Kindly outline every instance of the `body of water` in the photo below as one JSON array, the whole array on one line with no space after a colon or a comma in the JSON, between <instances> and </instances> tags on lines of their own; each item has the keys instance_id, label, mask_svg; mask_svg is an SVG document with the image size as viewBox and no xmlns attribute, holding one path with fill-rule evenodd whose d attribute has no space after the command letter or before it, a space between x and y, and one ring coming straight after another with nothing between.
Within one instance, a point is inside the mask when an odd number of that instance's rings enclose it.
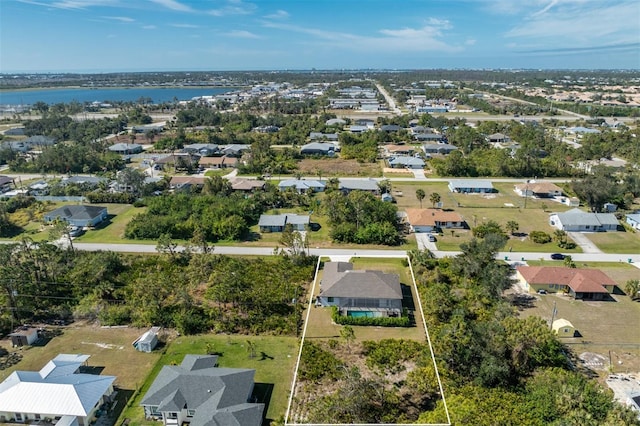
<instances>
[{"instance_id":1,"label":"body of water","mask_svg":"<svg viewBox=\"0 0 640 426\"><path fill-rule=\"evenodd\" d=\"M81 103L99 101L97 102L136 101L142 97L151 99L156 104L176 100L190 100L195 97L202 96L211 96L236 90L236 88L228 88L216 87L214 88L102 88L97 89L79 88L39 89L10 91L0 90L0 105L32 105L38 102L44 102L48 104L65 103L76 101Z\"/></svg>"}]
</instances>

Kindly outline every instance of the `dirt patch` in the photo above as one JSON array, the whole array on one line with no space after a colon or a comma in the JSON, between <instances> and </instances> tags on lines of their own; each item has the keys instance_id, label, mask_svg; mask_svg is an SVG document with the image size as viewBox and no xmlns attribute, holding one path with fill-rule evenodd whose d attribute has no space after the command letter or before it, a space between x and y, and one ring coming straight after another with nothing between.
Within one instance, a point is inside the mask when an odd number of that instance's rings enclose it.
<instances>
[{"instance_id":1,"label":"dirt patch","mask_svg":"<svg viewBox=\"0 0 640 426\"><path fill-rule=\"evenodd\" d=\"M304 159L298 163L298 170L304 175L312 175L325 177L342 176L359 176L376 177L381 176L381 169L379 163L360 163L355 160L348 160L337 158L329 159Z\"/></svg>"},{"instance_id":2,"label":"dirt patch","mask_svg":"<svg viewBox=\"0 0 640 426\"><path fill-rule=\"evenodd\" d=\"M583 352L578 357L587 368L598 370L604 370L607 368L608 364L607 358L602 355L596 353L588 352Z\"/></svg>"}]
</instances>

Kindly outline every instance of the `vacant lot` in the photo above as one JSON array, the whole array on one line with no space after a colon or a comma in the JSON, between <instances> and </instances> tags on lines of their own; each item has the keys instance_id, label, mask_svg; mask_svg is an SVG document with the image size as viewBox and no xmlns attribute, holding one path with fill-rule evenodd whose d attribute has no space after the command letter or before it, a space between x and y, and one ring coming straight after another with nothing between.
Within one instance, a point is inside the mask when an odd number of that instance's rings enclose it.
<instances>
[{"instance_id":1,"label":"vacant lot","mask_svg":"<svg viewBox=\"0 0 640 426\"><path fill-rule=\"evenodd\" d=\"M316 176L324 178L333 177L355 176L370 177L378 177L382 175L381 165L378 163L360 163L355 160L348 160L337 158L325 158L321 159L303 159L298 164L298 171L305 176Z\"/></svg>"},{"instance_id":2,"label":"vacant lot","mask_svg":"<svg viewBox=\"0 0 640 426\"><path fill-rule=\"evenodd\" d=\"M259 397L269 400L267 418L272 420L284 416L288 399L288 395L293 377L293 371L299 348L296 338L290 337L267 336L263 337L251 336L198 335L178 337L169 344L160 359L149 374L127 409L121 416L121 421L128 417L131 425L158 425L157 421L145 421L143 411L139 404L145 393L163 366L181 363L185 354L200 354L213 353L219 355L219 366L233 368L250 368L256 370L255 379L256 383L255 392ZM249 349L249 341L253 344L254 349L253 354Z\"/></svg>"},{"instance_id":3,"label":"vacant lot","mask_svg":"<svg viewBox=\"0 0 640 426\"><path fill-rule=\"evenodd\" d=\"M133 217L138 214L145 213L146 207L137 208L127 204L105 204L108 210L109 217L108 221L100 224L94 229L86 232L82 235L75 239L79 242L94 243L94 242L107 243L129 243L144 244L146 241L136 240L128 240L124 238L124 233L126 226ZM149 243L157 243L154 241Z\"/></svg>"},{"instance_id":4,"label":"vacant lot","mask_svg":"<svg viewBox=\"0 0 640 426\"><path fill-rule=\"evenodd\" d=\"M600 233L585 233L584 235L595 244L598 248L607 253L640 253L640 232L602 232Z\"/></svg>"}]
</instances>

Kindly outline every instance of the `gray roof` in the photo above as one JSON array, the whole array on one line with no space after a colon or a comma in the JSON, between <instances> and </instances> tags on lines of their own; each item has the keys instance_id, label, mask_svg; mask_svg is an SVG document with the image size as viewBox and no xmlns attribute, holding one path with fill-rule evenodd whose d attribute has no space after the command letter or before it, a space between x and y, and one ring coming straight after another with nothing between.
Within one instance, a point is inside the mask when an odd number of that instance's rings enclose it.
<instances>
[{"instance_id":1,"label":"gray roof","mask_svg":"<svg viewBox=\"0 0 640 426\"><path fill-rule=\"evenodd\" d=\"M313 142L304 145L300 147L301 153L305 151L312 151L316 152L319 151L327 153L330 151L336 151L336 146L332 143L328 143Z\"/></svg>"},{"instance_id":2,"label":"gray roof","mask_svg":"<svg viewBox=\"0 0 640 426\"><path fill-rule=\"evenodd\" d=\"M279 188L284 188L293 187L297 189L304 189L304 190L312 188L313 189L324 189L325 185L323 182L317 180L295 179L290 179L282 181L278 184Z\"/></svg>"},{"instance_id":3,"label":"gray roof","mask_svg":"<svg viewBox=\"0 0 640 426\"><path fill-rule=\"evenodd\" d=\"M272 215L268 215L264 214L260 216L258 226L278 226L283 227L287 224L298 225L302 224L303 225L309 224L311 218L307 215L288 214Z\"/></svg>"},{"instance_id":4,"label":"gray roof","mask_svg":"<svg viewBox=\"0 0 640 426\"><path fill-rule=\"evenodd\" d=\"M66 205L52 211L52 212L45 214L45 217L60 217L66 219L93 219L101 215L103 211L108 209L105 207L99 206L77 205Z\"/></svg>"},{"instance_id":5,"label":"gray roof","mask_svg":"<svg viewBox=\"0 0 640 426\"><path fill-rule=\"evenodd\" d=\"M466 179L466 180L449 180L449 186L455 188L481 188L479 189L488 188L493 188L492 182L487 180Z\"/></svg>"},{"instance_id":6,"label":"gray roof","mask_svg":"<svg viewBox=\"0 0 640 426\"><path fill-rule=\"evenodd\" d=\"M422 149L426 152L432 151L445 152L449 152L459 149L455 146L450 144L434 143L428 143L422 145Z\"/></svg>"},{"instance_id":7,"label":"gray roof","mask_svg":"<svg viewBox=\"0 0 640 426\"><path fill-rule=\"evenodd\" d=\"M339 189L344 190L352 190L375 191L379 191L379 187L377 181L373 179L345 179L339 178Z\"/></svg>"},{"instance_id":8,"label":"gray roof","mask_svg":"<svg viewBox=\"0 0 640 426\"><path fill-rule=\"evenodd\" d=\"M592 226L613 225L617 226L619 223L616 217L613 213L591 213L585 212L577 208L575 208L562 213L554 213L564 226L575 226L580 225L587 226L585 225Z\"/></svg>"},{"instance_id":9,"label":"gray roof","mask_svg":"<svg viewBox=\"0 0 640 426\"><path fill-rule=\"evenodd\" d=\"M324 297L340 297L357 298L380 299L391 299L402 300L403 297L398 274L388 274L381 271L365 270L352 270L353 265L346 262L329 262L325 264L322 282L323 288L320 295ZM330 265L333 263L341 263L344 265Z\"/></svg>"},{"instance_id":10,"label":"gray roof","mask_svg":"<svg viewBox=\"0 0 640 426\"><path fill-rule=\"evenodd\" d=\"M159 411L178 411L185 408L196 411L191 421L191 426L227 425L250 426L258 426L262 423L263 404L254 404L246 403L253 388L255 370L249 369L221 368L213 366L217 363L217 356L203 355L187 355L180 366L164 366L141 401L142 406L158 406Z\"/></svg>"},{"instance_id":11,"label":"gray roof","mask_svg":"<svg viewBox=\"0 0 640 426\"><path fill-rule=\"evenodd\" d=\"M138 144L118 143L115 144L108 147L109 152L110 151L117 152L125 151L129 151L142 150L142 145Z\"/></svg>"},{"instance_id":12,"label":"gray roof","mask_svg":"<svg viewBox=\"0 0 640 426\"><path fill-rule=\"evenodd\" d=\"M631 219L633 221L640 223L640 213L636 213L638 214L627 214L626 217L627 219Z\"/></svg>"},{"instance_id":13,"label":"gray roof","mask_svg":"<svg viewBox=\"0 0 640 426\"><path fill-rule=\"evenodd\" d=\"M74 175L62 180L60 183L64 185L71 183L80 184L90 184L97 185L101 182L106 181L108 179L99 177L89 176Z\"/></svg>"},{"instance_id":14,"label":"gray roof","mask_svg":"<svg viewBox=\"0 0 640 426\"><path fill-rule=\"evenodd\" d=\"M421 158L409 156L396 156L389 160L389 165L401 165L405 166L414 165L418 165L422 167L426 164Z\"/></svg>"},{"instance_id":15,"label":"gray roof","mask_svg":"<svg viewBox=\"0 0 640 426\"><path fill-rule=\"evenodd\" d=\"M34 135L24 140L23 142L32 145L52 145L55 143L55 139L47 136L39 135Z\"/></svg>"}]
</instances>

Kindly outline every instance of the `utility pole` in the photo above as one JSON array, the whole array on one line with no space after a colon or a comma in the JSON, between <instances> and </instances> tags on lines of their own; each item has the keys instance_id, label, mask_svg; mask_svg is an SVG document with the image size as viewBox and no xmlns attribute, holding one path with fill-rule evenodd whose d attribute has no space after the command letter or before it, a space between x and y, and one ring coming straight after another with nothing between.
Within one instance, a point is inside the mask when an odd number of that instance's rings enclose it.
<instances>
[{"instance_id":1,"label":"utility pole","mask_svg":"<svg viewBox=\"0 0 640 426\"><path fill-rule=\"evenodd\" d=\"M525 195L524 208L525 210L527 206L528 190L530 181L528 178L526 181L525 191Z\"/></svg>"},{"instance_id":2,"label":"utility pole","mask_svg":"<svg viewBox=\"0 0 640 426\"><path fill-rule=\"evenodd\" d=\"M554 301L554 304L552 312L551 322L550 326L551 330L553 328L553 324L555 317L557 313L557 310L556 301Z\"/></svg>"}]
</instances>

